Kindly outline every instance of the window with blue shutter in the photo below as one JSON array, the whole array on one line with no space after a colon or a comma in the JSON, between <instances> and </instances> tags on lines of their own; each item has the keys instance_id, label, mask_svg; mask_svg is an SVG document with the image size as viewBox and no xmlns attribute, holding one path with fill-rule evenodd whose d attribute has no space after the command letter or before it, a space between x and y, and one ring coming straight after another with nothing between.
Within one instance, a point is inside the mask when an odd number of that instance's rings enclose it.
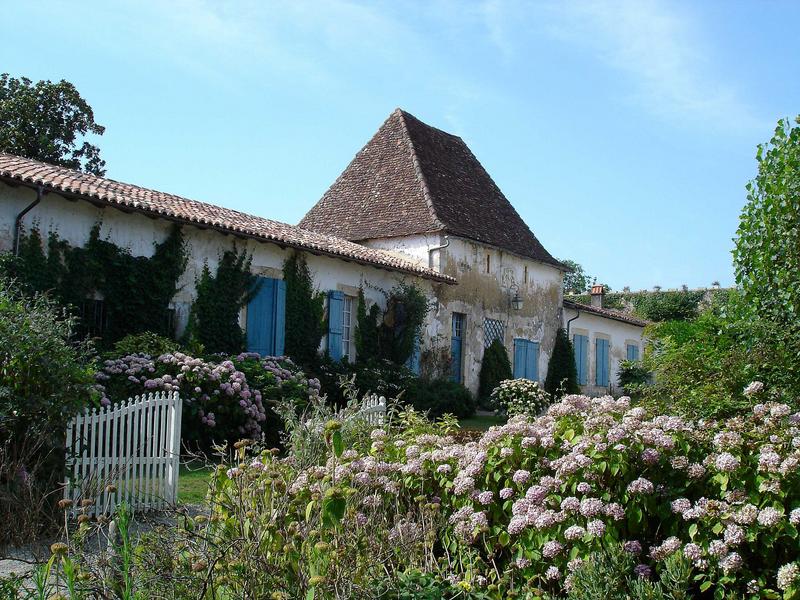
<instances>
[{"instance_id":1,"label":"window with blue shutter","mask_svg":"<svg viewBox=\"0 0 800 600\"><path fill-rule=\"evenodd\" d=\"M539 376L539 371L538 367L539 359L539 342L522 339L514 339L514 362L513 366L515 378L523 378L538 382Z\"/></svg>"},{"instance_id":2,"label":"window with blue shutter","mask_svg":"<svg viewBox=\"0 0 800 600\"><path fill-rule=\"evenodd\" d=\"M465 315L462 313L452 313L451 338L451 380L462 383L462 372L463 358L462 354L463 348L463 341L465 322Z\"/></svg>"},{"instance_id":3,"label":"window with blue shutter","mask_svg":"<svg viewBox=\"0 0 800 600\"><path fill-rule=\"evenodd\" d=\"M635 361L639 360L639 346L636 344L627 344L627 361Z\"/></svg>"},{"instance_id":4,"label":"window with blue shutter","mask_svg":"<svg viewBox=\"0 0 800 600\"><path fill-rule=\"evenodd\" d=\"M336 361L341 360L343 353L342 343L343 325L343 312L344 296L343 292L336 290L331 290L328 295L328 352L332 360Z\"/></svg>"},{"instance_id":5,"label":"window with blue shutter","mask_svg":"<svg viewBox=\"0 0 800 600\"><path fill-rule=\"evenodd\" d=\"M286 290L284 281L271 278L257 277L259 289L248 305L246 330L247 347L248 351L257 353L263 356L279 356L284 354L285 330L285 296Z\"/></svg>"},{"instance_id":6,"label":"window with blue shutter","mask_svg":"<svg viewBox=\"0 0 800 600\"><path fill-rule=\"evenodd\" d=\"M605 339L596 339L596 354L595 359L596 385L600 387L607 387L609 384L609 356L608 352L609 346L609 341Z\"/></svg>"},{"instance_id":7,"label":"window with blue shutter","mask_svg":"<svg viewBox=\"0 0 800 600\"><path fill-rule=\"evenodd\" d=\"M575 358L578 384L581 385L586 385L588 382L588 351L589 343L588 336L576 334L573 337L573 350Z\"/></svg>"}]
</instances>

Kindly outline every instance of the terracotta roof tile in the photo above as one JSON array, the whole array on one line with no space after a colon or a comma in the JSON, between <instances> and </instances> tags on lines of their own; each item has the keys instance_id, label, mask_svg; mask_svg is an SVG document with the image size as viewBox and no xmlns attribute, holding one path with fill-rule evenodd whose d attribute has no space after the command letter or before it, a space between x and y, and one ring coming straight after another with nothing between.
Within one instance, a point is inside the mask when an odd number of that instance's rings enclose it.
<instances>
[{"instance_id":1,"label":"terracotta roof tile","mask_svg":"<svg viewBox=\"0 0 800 600\"><path fill-rule=\"evenodd\" d=\"M445 283L456 283L455 279L383 251L365 247L335 236L313 231L222 207L188 199L175 195L91 175L0 152L0 178L31 186L40 185L49 190L124 209L131 209L152 215L157 215L177 221L203 227L210 227L268 242L272 242L367 265L402 272Z\"/></svg>"},{"instance_id":2,"label":"terracotta roof tile","mask_svg":"<svg viewBox=\"0 0 800 600\"><path fill-rule=\"evenodd\" d=\"M523 256L564 268L541 244L461 138L428 125L398 108L389 117L315 206L308 212L300 223L300 227L333 233L351 240L361 240L441 231L499 247Z\"/></svg>"},{"instance_id":3,"label":"terracotta roof tile","mask_svg":"<svg viewBox=\"0 0 800 600\"><path fill-rule=\"evenodd\" d=\"M644 327L650 324L650 322L619 311L597 307L565 299L563 299L563 307L574 310L578 310L606 318L628 323L634 325Z\"/></svg>"}]
</instances>

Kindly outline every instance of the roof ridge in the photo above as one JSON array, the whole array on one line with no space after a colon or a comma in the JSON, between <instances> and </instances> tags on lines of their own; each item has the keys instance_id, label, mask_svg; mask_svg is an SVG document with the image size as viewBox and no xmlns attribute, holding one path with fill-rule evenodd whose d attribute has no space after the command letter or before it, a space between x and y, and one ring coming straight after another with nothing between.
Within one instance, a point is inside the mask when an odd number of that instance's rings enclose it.
<instances>
[{"instance_id":1,"label":"roof ridge","mask_svg":"<svg viewBox=\"0 0 800 600\"><path fill-rule=\"evenodd\" d=\"M407 146L411 155L412 163L423 193L428 208L435 224L443 230L446 228L436 212L429 186L422 170L416 150L406 122L406 117L407 113L398 107L395 112L398 114Z\"/></svg>"}]
</instances>

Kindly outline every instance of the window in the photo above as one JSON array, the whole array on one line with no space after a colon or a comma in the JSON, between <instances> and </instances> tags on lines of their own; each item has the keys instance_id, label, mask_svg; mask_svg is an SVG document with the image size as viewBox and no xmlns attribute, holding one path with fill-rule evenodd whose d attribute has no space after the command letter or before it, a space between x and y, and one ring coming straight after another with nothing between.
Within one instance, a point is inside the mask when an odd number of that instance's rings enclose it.
<instances>
[{"instance_id":1,"label":"window","mask_svg":"<svg viewBox=\"0 0 800 600\"><path fill-rule=\"evenodd\" d=\"M539 343L534 341L522 339L514 339L514 377L528 379L534 381L538 381L539 377L539 371L538 367L539 359Z\"/></svg>"},{"instance_id":2,"label":"window","mask_svg":"<svg viewBox=\"0 0 800 600\"><path fill-rule=\"evenodd\" d=\"M573 349L575 358L578 384L581 385L586 385L588 382L588 355L589 343L588 336L584 335L576 334L573 337Z\"/></svg>"},{"instance_id":3,"label":"window","mask_svg":"<svg viewBox=\"0 0 800 600\"><path fill-rule=\"evenodd\" d=\"M627 346L627 351L626 356L628 361L639 361L639 348L638 344L632 344L628 343Z\"/></svg>"},{"instance_id":4,"label":"window","mask_svg":"<svg viewBox=\"0 0 800 600\"><path fill-rule=\"evenodd\" d=\"M504 333L505 325L503 321L485 318L484 321L484 347L487 348L491 345L494 340L497 339L504 345Z\"/></svg>"},{"instance_id":5,"label":"window","mask_svg":"<svg viewBox=\"0 0 800 600\"><path fill-rule=\"evenodd\" d=\"M609 384L609 341L606 339L596 338L595 367L596 385L600 387L607 387Z\"/></svg>"},{"instance_id":6,"label":"window","mask_svg":"<svg viewBox=\"0 0 800 600\"><path fill-rule=\"evenodd\" d=\"M486 272L487 274L491 272L491 255L487 254L486 257Z\"/></svg>"},{"instance_id":7,"label":"window","mask_svg":"<svg viewBox=\"0 0 800 600\"><path fill-rule=\"evenodd\" d=\"M451 335L451 380L458 382L462 382L463 344L463 340L466 316L462 313L453 312L452 316Z\"/></svg>"},{"instance_id":8,"label":"window","mask_svg":"<svg viewBox=\"0 0 800 600\"><path fill-rule=\"evenodd\" d=\"M528 267L526 264L524 267L523 277L523 281L526 285L528 282Z\"/></svg>"},{"instance_id":9,"label":"window","mask_svg":"<svg viewBox=\"0 0 800 600\"><path fill-rule=\"evenodd\" d=\"M107 320L106 309L104 300L94 299L85 299L81 306L79 331L81 335L89 338L102 337L107 327Z\"/></svg>"},{"instance_id":10,"label":"window","mask_svg":"<svg viewBox=\"0 0 800 600\"><path fill-rule=\"evenodd\" d=\"M342 354L348 361L352 362L354 353L352 348L353 340L352 331L354 298L350 296L344 296L342 305L343 309L342 325Z\"/></svg>"}]
</instances>

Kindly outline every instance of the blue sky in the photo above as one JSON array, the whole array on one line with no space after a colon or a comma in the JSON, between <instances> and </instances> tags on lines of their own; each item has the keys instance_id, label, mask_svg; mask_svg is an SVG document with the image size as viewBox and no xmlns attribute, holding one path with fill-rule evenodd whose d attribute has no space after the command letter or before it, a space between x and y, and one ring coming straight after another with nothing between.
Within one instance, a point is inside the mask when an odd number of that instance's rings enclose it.
<instances>
[{"instance_id":1,"label":"blue sky","mask_svg":"<svg viewBox=\"0 0 800 600\"><path fill-rule=\"evenodd\" d=\"M108 131L99 141L110 177L296 224L397 105L430 124L462 136L541 241L555 256L574 259L614 289L691 286L733 283L730 252L747 181L755 174L755 146L769 138L778 118L800 113L800 2L672 2L649 0L610 2L362 2L202 2L198 1L78 2L12 2L0 2L4 24L0 47L0 70L34 79L67 79L77 86Z\"/></svg>"}]
</instances>

